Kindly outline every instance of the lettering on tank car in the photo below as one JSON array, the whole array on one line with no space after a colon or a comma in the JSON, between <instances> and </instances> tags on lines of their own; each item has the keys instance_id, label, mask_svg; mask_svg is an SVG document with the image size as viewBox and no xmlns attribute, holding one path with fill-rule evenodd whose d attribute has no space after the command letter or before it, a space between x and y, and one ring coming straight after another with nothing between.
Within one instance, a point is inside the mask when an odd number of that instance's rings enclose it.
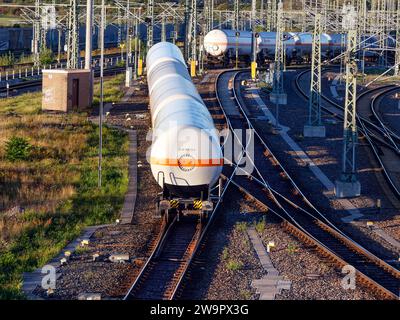
<instances>
[{"instance_id":1,"label":"lettering on tank car","mask_svg":"<svg viewBox=\"0 0 400 320\"><path fill-rule=\"evenodd\" d=\"M187 172L192 171L195 167L195 160L193 156L189 154L185 154L181 156L180 156L178 160L178 165L181 170Z\"/></svg>"}]
</instances>

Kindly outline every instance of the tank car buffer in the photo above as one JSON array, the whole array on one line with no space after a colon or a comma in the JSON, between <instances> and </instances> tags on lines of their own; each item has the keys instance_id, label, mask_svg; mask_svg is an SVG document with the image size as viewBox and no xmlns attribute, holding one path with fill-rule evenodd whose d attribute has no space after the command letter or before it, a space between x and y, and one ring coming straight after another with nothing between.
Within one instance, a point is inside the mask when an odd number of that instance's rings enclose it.
<instances>
[{"instance_id":1,"label":"tank car buffer","mask_svg":"<svg viewBox=\"0 0 400 320\"><path fill-rule=\"evenodd\" d=\"M157 195L155 217L170 220L171 216L177 215L178 220L180 215L199 215L200 219L203 220L207 219L209 215L213 211L215 202L219 199L222 188L222 178L220 178L220 182L216 187L206 190L200 192L200 197L197 193L193 193L193 197L188 194L180 194L172 191L165 185L162 192Z\"/></svg>"},{"instance_id":2,"label":"tank car buffer","mask_svg":"<svg viewBox=\"0 0 400 320\"><path fill-rule=\"evenodd\" d=\"M168 220L171 215L196 214L204 219L213 209L214 186L220 177L223 164L223 158L218 134L211 116L190 77L182 54L178 47L168 42L160 42L153 46L149 51L146 58L147 66L147 75L150 100L150 108L153 132L152 145L150 155L150 166L154 178L163 190L156 198L156 216L162 216Z\"/></svg>"}]
</instances>

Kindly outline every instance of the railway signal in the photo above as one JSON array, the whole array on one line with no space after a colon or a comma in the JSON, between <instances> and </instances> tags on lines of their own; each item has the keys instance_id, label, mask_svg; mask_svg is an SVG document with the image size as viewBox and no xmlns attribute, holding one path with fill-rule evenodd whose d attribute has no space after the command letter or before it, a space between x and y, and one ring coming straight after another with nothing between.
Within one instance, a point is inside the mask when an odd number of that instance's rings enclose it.
<instances>
[{"instance_id":1,"label":"railway signal","mask_svg":"<svg viewBox=\"0 0 400 320\"><path fill-rule=\"evenodd\" d=\"M238 49L240 33L239 31L236 31L235 35L236 37L236 41L235 58L235 68L238 69L238 62L239 58Z\"/></svg>"},{"instance_id":2,"label":"railway signal","mask_svg":"<svg viewBox=\"0 0 400 320\"><path fill-rule=\"evenodd\" d=\"M131 58L131 48L130 25L129 12L130 14L130 0L128 0L126 6L126 62L125 60L126 68L126 73L125 86L128 87L132 86L132 67L129 62L130 62Z\"/></svg>"},{"instance_id":3,"label":"railway signal","mask_svg":"<svg viewBox=\"0 0 400 320\"><path fill-rule=\"evenodd\" d=\"M309 112L308 123L304 127L303 133L305 137L325 137L325 127L321 123L321 14L315 14L315 25L313 34L312 51L311 56L312 60L311 71L311 80L309 100Z\"/></svg>"}]
</instances>

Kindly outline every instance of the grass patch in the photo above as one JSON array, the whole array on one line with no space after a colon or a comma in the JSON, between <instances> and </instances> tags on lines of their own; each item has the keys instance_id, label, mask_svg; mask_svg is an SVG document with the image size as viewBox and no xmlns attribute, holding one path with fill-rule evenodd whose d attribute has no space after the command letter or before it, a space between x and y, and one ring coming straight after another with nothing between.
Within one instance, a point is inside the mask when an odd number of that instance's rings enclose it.
<instances>
[{"instance_id":1,"label":"grass patch","mask_svg":"<svg viewBox=\"0 0 400 320\"><path fill-rule=\"evenodd\" d=\"M229 251L227 247L226 246L223 250L222 255L222 260L227 260L229 256Z\"/></svg>"},{"instance_id":2,"label":"grass patch","mask_svg":"<svg viewBox=\"0 0 400 320\"><path fill-rule=\"evenodd\" d=\"M235 229L239 232L246 233L247 229L247 223L245 222L237 222L235 226Z\"/></svg>"},{"instance_id":3,"label":"grass patch","mask_svg":"<svg viewBox=\"0 0 400 320\"><path fill-rule=\"evenodd\" d=\"M252 293L248 290L242 290L241 289L240 294L242 298L242 299L246 300L250 300L252 296Z\"/></svg>"},{"instance_id":4,"label":"grass patch","mask_svg":"<svg viewBox=\"0 0 400 320\"><path fill-rule=\"evenodd\" d=\"M104 99L104 103L109 103L116 102L120 101L124 94L123 90L121 90L121 83L124 79L124 74L120 74L110 79L104 81L104 93L103 97ZM96 83L94 87L95 92L93 100L93 106L99 106L100 104L100 83Z\"/></svg>"},{"instance_id":5,"label":"grass patch","mask_svg":"<svg viewBox=\"0 0 400 320\"><path fill-rule=\"evenodd\" d=\"M37 94L29 94L18 97L0 101L0 179L0 299L13 299L22 298L21 288L23 272L31 271L42 265L61 250L66 244L78 236L85 226L113 222L122 206L128 182L128 138L126 134L117 130L104 128L103 133L103 185L100 190L97 186L98 127L88 122L86 113L62 114L48 114L39 112L41 99L35 100L31 98ZM15 162L6 158L6 143L14 136L20 137L26 140L32 148L29 158ZM22 208L11 216L6 213L16 206Z\"/></svg>"},{"instance_id":6,"label":"grass patch","mask_svg":"<svg viewBox=\"0 0 400 320\"><path fill-rule=\"evenodd\" d=\"M27 115L35 114L39 114L41 110L42 94L41 92L35 92L33 93L29 93L14 97L7 98L3 99L0 99L0 116L9 113L15 113Z\"/></svg>"},{"instance_id":7,"label":"grass patch","mask_svg":"<svg viewBox=\"0 0 400 320\"><path fill-rule=\"evenodd\" d=\"M91 249L87 246L80 246L80 245L76 247L74 252L76 255L80 255L85 253L89 251Z\"/></svg>"},{"instance_id":8,"label":"grass patch","mask_svg":"<svg viewBox=\"0 0 400 320\"><path fill-rule=\"evenodd\" d=\"M258 233L262 235L266 228L266 220L264 215L259 221L254 221L254 227Z\"/></svg>"},{"instance_id":9,"label":"grass patch","mask_svg":"<svg viewBox=\"0 0 400 320\"><path fill-rule=\"evenodd\" d=\"M233 260L229 260L226 265L227 269L231 271L235 271L239 270L243 268L243 263L241 261Z\"/></svg>"},{"instance_id":10,"label":"grass patch","mask_svg":"<svg viewBox=\"0 0 400 320\"><path fill-rule=\"evenodd\" d=\"M295 254L298 250L298 248L296 244L292 242L288 244L287 247L287 252L290 254Z\"/></svg>"}]
</instances>

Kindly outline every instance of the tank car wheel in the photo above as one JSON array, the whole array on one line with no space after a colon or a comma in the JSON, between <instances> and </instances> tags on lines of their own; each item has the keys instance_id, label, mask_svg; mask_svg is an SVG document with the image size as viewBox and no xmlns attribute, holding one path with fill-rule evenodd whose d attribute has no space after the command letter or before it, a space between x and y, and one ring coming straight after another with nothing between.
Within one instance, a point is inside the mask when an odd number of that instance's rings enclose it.
<instances>
[{"instance_id":1,"label":"tank car wheel","mask_svg":"<svg viewBox=\"0 0 400 320\"><path fill-rule=\"evenodd\" d=\"M169 210L164 210L163 214L162 212L163 218L164 219L166 224L167 224L171 221L170 220Z\"/></svg>"},{"instance_id":2,"label":"tank car wheel","mask_svg":"<svg viewBox=\"0 0 400 320\"><path fill-rule=\"evenodd\" d=\"M160 208L159 202L157 202L156 205L156 209L154 215L155 218L162 218L163 213L161 209Z\"/></svg>"},{"instance_id":3,"label":"tank car wheel","mask_svg":"<svg viewBox=\"0 0 400 320\"><path fill-rule=\"evenodd\" d=\"M201 211L200 216L200 222L203 224L208 218L208 211Z\"/></svg>"}]
</instances>

